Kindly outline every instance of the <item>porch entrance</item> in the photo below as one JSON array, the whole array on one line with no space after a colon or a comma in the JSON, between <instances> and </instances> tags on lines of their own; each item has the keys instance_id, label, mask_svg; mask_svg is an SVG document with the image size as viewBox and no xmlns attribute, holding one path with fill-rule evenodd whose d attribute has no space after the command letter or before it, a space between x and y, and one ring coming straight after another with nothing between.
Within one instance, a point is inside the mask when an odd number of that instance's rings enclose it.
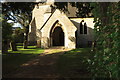
<instances>
[{"instance_id":1,"label":"porch entrance","mask_svg":"<svg viewBox=\"0 0 120 80\"><path fill-rule=\"evenodd\" d=\"M64 33L61 27L56 27L53 32L52 35L52 46L64 46Z\"/></svg>"}]
</instances>

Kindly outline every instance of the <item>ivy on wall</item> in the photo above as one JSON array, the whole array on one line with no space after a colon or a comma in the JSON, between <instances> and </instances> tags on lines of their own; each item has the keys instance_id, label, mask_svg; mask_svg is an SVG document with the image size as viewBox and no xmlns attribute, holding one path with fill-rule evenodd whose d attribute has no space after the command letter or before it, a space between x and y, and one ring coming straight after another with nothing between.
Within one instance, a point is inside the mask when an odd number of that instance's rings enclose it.
<instances>
[{"instance_id":1,"label":"ivy on wall","mask_svg":"<svg viewBox=\"0 0 120 80\"><path fill-rule=\"evenodd\" d=\"M120 74L120 2L110 3L111 2L107 3L103 3L103 2L101 3L91 3L91 6L94 7L93 12L92 10L94 17L95 27L94 31L95 29L96 41L97 42L96 45L95 50L93 54L93 58L89 60L88 59L89 65L90 63L89 69L95 78L97 77L102 78L100 77L105 78L116 78L114 79L119 80Z\"/></svg>"}]
</instances>

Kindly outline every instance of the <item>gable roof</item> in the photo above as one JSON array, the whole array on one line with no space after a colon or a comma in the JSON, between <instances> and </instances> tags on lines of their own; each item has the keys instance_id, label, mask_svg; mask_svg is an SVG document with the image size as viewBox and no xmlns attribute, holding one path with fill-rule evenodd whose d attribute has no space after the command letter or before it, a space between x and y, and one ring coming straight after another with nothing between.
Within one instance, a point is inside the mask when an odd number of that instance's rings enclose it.
<instances>
[{"instance_id":1,"label":"gable roof","mask_svg":"<svg viewBox=\"0 0 120 80\"><path fill-rule=\"evenodd\" d=\"M76 28L76 27L65 14L58 9L55 9L55 10L46 21L40 29L41 30L49 24L49 26L52 26L57 20L62 23L68 27L70 27L70 26L74 28L75 30Z\"/></svg>"},{"instance_id":2,"label":"gable roof","mask_svg":"<svg viewBox=\"0 0 120 80\"><path fill-rule=\"evenodd\" d=\"M55 9L49 17L45 22L43 25L40 29L41 30L45 25L51 17L55 11L57 9Z\"/></svg>"}]
</instances>

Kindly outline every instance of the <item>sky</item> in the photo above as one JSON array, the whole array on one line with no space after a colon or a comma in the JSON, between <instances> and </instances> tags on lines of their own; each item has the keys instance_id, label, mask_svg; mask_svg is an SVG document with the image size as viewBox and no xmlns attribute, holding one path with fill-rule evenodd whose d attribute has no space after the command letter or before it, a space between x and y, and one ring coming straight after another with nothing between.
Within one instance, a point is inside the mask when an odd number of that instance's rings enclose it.
<instances>
[{"instance_id":1,"label":"sky","mask_svg":"<svg viewBox=\"0 0 120 80\"><path fill-rule=\"evenodd\" d=\"M15 24L11 27L22 27L21 24L17 23L13 23Z\"/></svg>"},{"instance_id":2,"label":"sky","mask_svg":"<svg viewBox=\"0 0 120 80\"><path fill-rule=\"evenodd\" d=\"M22 28L21 24L17 23L14 23L15 24L11 27L21 27ZM12 23L14 22L10 20L9 19L8 23Z\"/></svg>"}]
</instances>

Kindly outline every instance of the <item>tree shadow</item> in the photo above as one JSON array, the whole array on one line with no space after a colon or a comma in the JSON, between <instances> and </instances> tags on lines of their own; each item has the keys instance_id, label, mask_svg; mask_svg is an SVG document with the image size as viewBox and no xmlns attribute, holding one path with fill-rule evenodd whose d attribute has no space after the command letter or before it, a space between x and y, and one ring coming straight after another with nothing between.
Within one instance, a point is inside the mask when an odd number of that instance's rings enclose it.
<instances>
[{"instance_id":1,"label":"tree shadow","mask_svg":"<svg viewBox=\"0 0 120 80\"><path fill-rule=\"evenodd\" d=\"M88 48L81 48L77 49L74 49L64 53L63 55L60 55L60 57L57 62L58 72L62 75L60 76L65 77L80 78L90 78L91 77L90 73L88 69L88 64L86 64L86 60L90 57L91 53L89 51L91 50Z\"/></svg>"},{"instance_id":2,"label":"tree shadow","mask_svg":"<svg viewBox=\"0 0 120 80\"><path fill-rule=\"evenodd\" d=\"M33 57L27 61L23 63L18 65L16 71L12 72L14 73L9 73L9 75L7 76L3 76L6 77L10 77L15 78L13 77L22 78L38 78L42 77L47 78L58 78L62 77L65 78L63 77L75 78L79 76L81 77L81 76L85 77L88 76L89 72L86 70L86 66L82 61L86 58L84 57L88 56L86 52L88 52L84 49L80 48L81 49L75 49L67 51L62 51L62 50L59 52L54 52L51 54L42 53L38 55L33 55L36 57ZM19 54L23 56L20 57L28 58L26 57L30 57L30 55L27 55ZM19 60L16 56L16 58L12 58L12 60L16 60L16 62L19 62ZM14 63L13 61L12 65ZM5 75L4 73L3 75ZM7 65L8 67L8 64ZM5 68L4 69L5 71Z\"/></svg>"},{"instance_id":3,"label":"tree shadow","mask_svg":"<svg viewBox=\"0 0 120 80\"><path fill-rule=\"evenodd\" d=\"M13 72L19 68L21 67L19 66L26 62L36 57L37 56L39 55L37 54L23 54L19 53L15 54L11 53L6 53L8 54L3 54L2 57L2 61L3 65L2 63L3 68L2 71L3 77L8 74L12 74Z\"/></svg>"}]
</instances>

